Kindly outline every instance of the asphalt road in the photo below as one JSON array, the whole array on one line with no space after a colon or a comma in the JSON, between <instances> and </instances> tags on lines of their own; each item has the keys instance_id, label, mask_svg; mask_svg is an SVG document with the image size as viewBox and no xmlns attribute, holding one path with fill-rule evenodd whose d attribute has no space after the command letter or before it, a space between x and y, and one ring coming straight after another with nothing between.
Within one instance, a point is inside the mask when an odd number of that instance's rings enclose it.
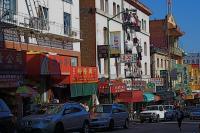
<instances>
[{"instance_id":1,"label":"asphalt road","mask_svg":"<svg viewBox=\"0 0 200 133\"><path fill-rule=\"evenodd\" d=\"M117 128L115 129L111 132L104 130L99 131L95 131L95 132L102 133L135 133L200 133L200 131L199 127L200 121L184 121L182 125L182 131L180 132L176 121L169 122L151 123L131 123L129 129Z\"/></svg>"}]
</instances>

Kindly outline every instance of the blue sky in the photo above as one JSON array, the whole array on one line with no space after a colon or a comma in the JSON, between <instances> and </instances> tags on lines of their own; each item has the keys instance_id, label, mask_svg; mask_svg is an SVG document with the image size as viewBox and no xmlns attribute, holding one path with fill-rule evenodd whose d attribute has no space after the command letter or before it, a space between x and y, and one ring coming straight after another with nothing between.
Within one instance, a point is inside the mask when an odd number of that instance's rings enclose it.
<instances>
[{"instance_id":1,"label":"blue sky","mask_svg":"<svg viewBox=\"0 0 200 133\"><path fill-rule=\"evenodd\" d=\"M185 36L181 37L179 42L181 47L187 52L200 52L200 0L172 0L172 13L174 17L176 22L179 26L181 29L181 30L185 32ZM166 0L140 0L141 2L151 9L152 13L153 13L150 17L150 19L163 19L165 16L167 12L167 4Z\"/></svg>"}]
</instances>

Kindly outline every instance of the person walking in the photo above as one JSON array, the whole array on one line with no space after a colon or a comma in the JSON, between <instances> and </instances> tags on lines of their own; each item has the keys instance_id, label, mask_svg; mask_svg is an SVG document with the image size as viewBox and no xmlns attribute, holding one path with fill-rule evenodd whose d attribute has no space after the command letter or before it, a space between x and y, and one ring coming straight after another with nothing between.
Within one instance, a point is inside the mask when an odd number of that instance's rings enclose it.
<instances>
[{"instance_id":1,"label":"person walking","mask_svg":"<svg viewBox=\"0 0 200 133\"><path fill-rule=\"evenodd\" d=\"M180 107L177 107L177 112L176 113L178 126L180 130L180 133L182 129L181 128L182 122L184 118L184 114Z\"/></svg>"}]
</instances>

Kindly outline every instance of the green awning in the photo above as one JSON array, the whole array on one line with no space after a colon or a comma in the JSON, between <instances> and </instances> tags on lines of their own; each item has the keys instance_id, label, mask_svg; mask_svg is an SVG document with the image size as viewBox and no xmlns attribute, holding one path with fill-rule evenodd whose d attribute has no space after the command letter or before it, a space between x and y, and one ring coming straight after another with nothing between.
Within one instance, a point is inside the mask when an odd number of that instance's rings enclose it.
<instances>
[{"instance_id":1,"label":"green awning","mask_svg":"<svg viewBox=\"0 0 200 133\"><path fill-rule=\"evenodd\" d=\"M86 96L92 95L97 93L97 83L81 83L77 84L72 84L70 85L71 97Z\"/></svg>"},{"instance_id":2,"label":"green awning","mask_svg":"<svg viewBox=\"0 0 200 133\"><path fill-rule=\"evenodd\" d=\"M155 100L155 95L152 93L145 93L143 94L144 98L145 103L146 102L150 102Z\"/></svg>"}]
</instances>

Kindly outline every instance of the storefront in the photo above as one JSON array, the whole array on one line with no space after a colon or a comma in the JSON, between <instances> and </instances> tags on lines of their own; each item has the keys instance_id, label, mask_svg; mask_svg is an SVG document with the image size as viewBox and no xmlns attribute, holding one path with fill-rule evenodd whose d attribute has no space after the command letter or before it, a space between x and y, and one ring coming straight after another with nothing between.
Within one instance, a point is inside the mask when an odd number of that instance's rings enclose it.
<instances>
[{"instance_id":1,"label":"storefront","mask_svg":"<svg viewBox=\"0 0 200 133\"><path fill-rule=\"evenodd\" d=\"M25 65L26 65L25 60L26 56L25 52L17 51L13 50L1 49L0 52L0 98L2 98L8 105L11 109L11 110L15 115L19 115L17 113L21 103L20 98L19 99L16 95L16 91L19 86L24 83Z\"/></svg>"},{"instance_id":2,"label":"storefront","mask_svg":"<svg viewBox=\"0 0 200 133\"><path fill-rule=\"evenodd\" d=\"M109 89L109 84L108 80L106 80L102 82L100 80L98 84L99 97L101 101L99 102L104 103L109 103L109 97L111 92L112 100L113 102L117 100L116 97L117 97L119 93L124 92L128 89L126 89L126 84L119 80L111 80L110 83L110 87Z\"/></svg>"}]
</instances>

